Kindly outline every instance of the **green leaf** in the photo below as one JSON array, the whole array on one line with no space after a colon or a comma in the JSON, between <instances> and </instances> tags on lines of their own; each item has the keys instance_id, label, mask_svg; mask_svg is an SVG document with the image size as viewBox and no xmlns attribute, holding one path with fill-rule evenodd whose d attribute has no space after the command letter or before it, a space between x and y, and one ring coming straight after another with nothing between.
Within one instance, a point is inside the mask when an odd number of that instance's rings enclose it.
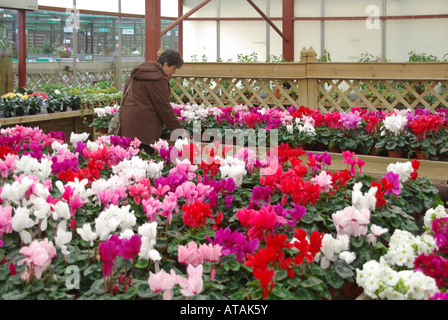
<instances>
[{"instance_id":1,"label":"green leaf","mask_svg":"<svg viewBox=\"0 0 448 320\"><path fill-rule=\"evenodd\" d=\"M337 272L332 271L328 271L325 276L325 278L329 286L336 289L341 288L344 283L344 281L337 273Z\"/></svg>"},{"instance_id":2,"label":"green leaf","mask_svg":"<svg viewBox=\"0 0 448 320\"><path fill-rule=\"evenodd\" d=\"M42 281L35 281L31 286L32 290L36 292L41 291L45 286L44 282Z\"/></svg>"},{"instance_id":3,"label":"green leaf","mask_svg":"<svg viewBox=\"0 0 448 320\"><path fill-rule=\"evenodd\" d=\"M24 293L22 293L18 290L15 290L13 291L2 295L2 299L5 300L21 300L25 299L28 295L29 294L28 292Z\"/></svg>"},{"instance_id":4,"label":"green leaf","mask_svg":"<svg viewBox=\"0 0 448 320\"><path fill-rule=\"evenodd\" d=\"M141 269L147 268L149 263L148 260L140 259L140 261L139 259L135 265L136 268Z\"/></svg>"},{"instance_id":5,"label":"green leaf","mask_svg":"<svg viewBox=\"0 0 448 320\"><path fill-rule=\"evenodd\" d=\"M127 289L125 294L123 295L126 300L129 300L133 298L138 292L139 291L137 287L136 286L132 286L128 288Z\"/></svg>"},{"instance_id":6,"label":"green leaf","mask_svg":"<svg viewBox=\"0 0 448 320\"><path fill-rule=\"evenodd\" d=\"M322 280L316 277L312 276L308 277L310 278L305 279L307 280L301 282L301 285L305 288L315 287L320 286L323 282Z\"/></svg>"},{"instance_id":7,"label":"green leaf","mask_svg":"<svg viewBox=\"0 0 448 320\"><path fill-rule=\"evenodd\" d=\"M339 260L333 264L333 269L336 274L341 278L343 279L347 279L352 277L354 276L354 272L353 271L346 263Z\"/></svg>"},{"instance_id":8,"label":"green leaf","mask_svg":"<svg viewBox=\"0 0 448 320\"><path fill-rule=\"evenodd\" d=\"M385 144L385 148L389 150L393 150L397 148L397 144L396 142L392 140L388 140Z\"/></svg>"}]
</instances>

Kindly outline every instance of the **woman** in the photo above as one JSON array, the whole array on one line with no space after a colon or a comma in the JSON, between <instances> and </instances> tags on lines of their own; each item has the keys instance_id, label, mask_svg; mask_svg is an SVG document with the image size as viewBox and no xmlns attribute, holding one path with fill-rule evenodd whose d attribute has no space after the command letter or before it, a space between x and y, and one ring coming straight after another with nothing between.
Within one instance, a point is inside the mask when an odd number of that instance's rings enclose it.
<instances>
[{"instance_id":1,"label":"woman","mask_svg":"<svg viewBox=\"0 0 448 320\"><path fill-rule=\"evenodd\" d=\"M174 74L178 68L182 67L184 62L180 54L176 50L168 49L160 55L156 62L145 62L133 68L130 78L127 81L124 88L124 94L121 113L121 135L132 139L137 138L142 142L140 148L152 156L154 150L150 145L158 141L161 137L163 126L166 125L169 130L173 131L177 134L176 139L180 136L189 136L180 123L172 108L170 101L171 92L168 77ZM177 130L181 128L182 132Z\"/></svg>"}]
</instances>

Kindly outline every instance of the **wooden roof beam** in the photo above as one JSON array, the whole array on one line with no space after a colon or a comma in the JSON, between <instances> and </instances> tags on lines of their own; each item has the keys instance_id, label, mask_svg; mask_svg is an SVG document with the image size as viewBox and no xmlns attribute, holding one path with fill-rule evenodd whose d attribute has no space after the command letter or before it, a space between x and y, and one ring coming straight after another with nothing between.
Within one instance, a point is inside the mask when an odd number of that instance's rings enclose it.
<instances>
[{"instance_id":1,"label":"wooden roof beam","mask_svg":"<svg viewBox=\"0 0 448 320\"><path fill-rule=\"evenodd\" d=\"M269 23L272 28L286 41L290 41L289 40L285 34L280 30L266 14L251 0L247 0L252 7L262 16L265 21Z\"/></svg>"},{"instance_id":2,"label":"wooden roof beam","mask_svg":"<svg viewBox=\"0 0 448 320\"><path fill-rule=\"evenodd\" d=\"M183 15L174 21L169 25L161 31L161 35L163 35L175 27L182 22L195 13L203 7L212 1L213 0L205 0L203 1L188 12Z\"/></svg>"}]
</instances>

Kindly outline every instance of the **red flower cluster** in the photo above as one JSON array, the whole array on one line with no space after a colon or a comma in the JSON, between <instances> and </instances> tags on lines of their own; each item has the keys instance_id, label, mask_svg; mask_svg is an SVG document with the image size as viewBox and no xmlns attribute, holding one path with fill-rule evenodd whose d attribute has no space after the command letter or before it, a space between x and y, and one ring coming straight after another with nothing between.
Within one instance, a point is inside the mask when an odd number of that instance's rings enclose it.
<instances>
[{"instance_id":1,"label":"red flower cluster","mask_svg":"<svg viewBox=\"0 0 448 320\"><path fill-rule=\"evenodd\" d=\"M205 226L207 218L211 218L211 219L215 220L215 224L213 228L215 229L217 225L222 222L223 216L221 212L217 213L217 217L213 217L212 214L211 207L209 203L204 203L197 200L194 204L186 205L182 205L183 215L183 222L188 226L193 227L199 230L200 226Z\"/></svg>"},{"instance_id":2,"label":"red flower cluster","mask_svg":"<svg viewBox=\"0 0 448 320\"><path fill-rule=\"evenodd\" d=\"M377 124L382 120L379 117L371 115L363 115L362 117L364 121L366 124L365 128L367 132L375 132Z\"/></svg>"},{"instance_id":3,"label":"red flower cluster","mask_svg":"<svg viewBox=\"0 0 448 320\"><path fill-rule=\"evenodd\" d=\"M265 205L260 208L260 210L249 209L243 208L239 210L236 215L240 222L243 227L248 228L247 234L249 238L262 240L267 237L273 230L277 223L282 224L286 223L286 220L278 216L274 210L274 207L270 205Z\"/></svg>"},{"instance_id":4,"label":"red flower cluster","mask_svg":"<svg viewBox=\"0 0 448 320\"><path fill-rule=\"evenodd\" d=\"M421 115L414 120L409 123L411 129L417 136L419 140L426 137L426 133L433 133L439 130L443 124L444 120L438 115Z\"/></svg>"},{"instance_id":5,"label":"red flower cluster","mask_svg":"<svg viewBox=\"0 0 448 320\"><path fill-rule=\"evenodd\" d=\"M282 270L286 270L290 279L296 275L293 269L293 265L301 265L304 261L312 263L316 254L320 252L323 234L321 234L317 231L313 232L308 241L306 231L297 228L294 232L294 241L287 241L287 236L284 234L274 234L268 237L265 248L261 247L253 254L246 254L247 259L244 264L253 269L253 276L260 281L260 285L264 292L265 300L273 288L275 283L274 281L275 269L278 265ZM299 253L294 257L285 255L285 249L291 249L294 248L298 249Z\"/></svg>"},{"instance_id":6,"label":"red flower cluster","mask_svg":"<svg viewBox=\"0 0 448 320\"><path fill-rule=\"evenodd\" d=\"M80 181L84 179L88 179L90 185L90 183L100 178L101 176L101 171L105 168L103 161L90 160L84 168L80 168L74 172L71 168L65 171L58 172L58 179L63 180L61 181L68 182L75 181L75 177Z\"/></svg>"},{"instance_id":7,"label":"red flower cluster","mask_svg":"<svg viewBox=\"0 0 448 320\"><path fill-rule=\"evenodd\" d=\"M18 154L18 152L13 150L11 147L7 146L0 146L0 160L5 160L7 155L10 154Z\"/></svg>"}]
</instances>

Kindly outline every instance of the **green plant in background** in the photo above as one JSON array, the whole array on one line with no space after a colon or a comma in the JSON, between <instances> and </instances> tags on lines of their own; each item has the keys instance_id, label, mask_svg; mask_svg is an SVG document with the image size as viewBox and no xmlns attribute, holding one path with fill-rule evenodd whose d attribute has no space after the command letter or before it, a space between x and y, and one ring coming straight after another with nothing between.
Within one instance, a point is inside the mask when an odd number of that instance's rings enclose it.
<instances>
[{"instance_id":1,"label":"green plant in background","mask_svg":"<svg viewBox=\"0 0 448 320\"><path fill-rule=\"evenodd\" d=\"M316 62L323 62L323 63L327 62L331 62L331 57L329 52L326 48L321 56L322 57L317 58L317 52L316 55Z\"/></svg>"},{"instance_id":2,"label":"green plant in background","mask_svg":"<svg viewBox=\"0 0 448 320\"><path fill-rule=\"evenodd\" d=\"M0 32L0 52L10 52L14 46L15 44L15 42L8 40L7 37L6 28L2 28Z\"/></svg>"},{"instance_id":3,"label":"green plant in background","mask_svg":"<svg viewBox=\"0 0 448 320\"><path fill-rule=\"evenodd\" d=\"M409 57L409 62L437 62L439 61L437 57L437 56L430 54L416 52L416 51L413 50L408 53Z\"/></svg>"}]
</instances>

